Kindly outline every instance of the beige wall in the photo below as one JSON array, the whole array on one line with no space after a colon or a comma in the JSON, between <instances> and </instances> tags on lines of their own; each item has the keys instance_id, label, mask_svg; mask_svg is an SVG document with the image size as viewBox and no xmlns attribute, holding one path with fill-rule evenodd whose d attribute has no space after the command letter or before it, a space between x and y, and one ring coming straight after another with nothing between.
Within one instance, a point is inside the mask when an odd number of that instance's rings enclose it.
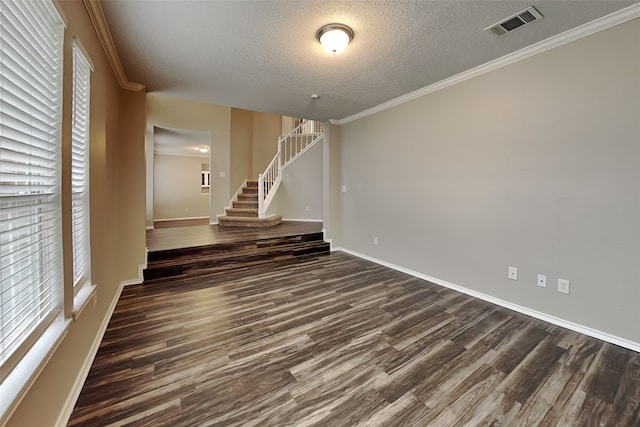
<instances>
[{"instance_id":1,"label":"beige wall","mask_svg":"<svg viewBox=\"0 0 640 427\"><path fill-rule=\"evenodd\" d=\"M275 155L278 149L277 144L278 139L281 135L282 123L281 116L270 114L257 112L253 112L252 152L252 179L257 179L258 175L264 171Z\"/></svg>"},{"instance_id":2,"label":"beige wall","mask_svg":"<svg viewBox=\"0 0 640 427\"><path fill-rule=\"evenodd\" d=\"M252 151L252 141L253 127L252 122L253 112L247 110L232 108L231 111L231 167L230 178L231 182L230 187L232 195L246 179L252 179L253 158Z\"/></svg>"},{"instance_id":3,"label":"beige wall","mask_svg":"<svg viewBox=\"0 0 640 427\"><path fill-rule=\"evenodd\" d=\"M338 146L341 167L332 191L340 196L340 246L488 295L640 344L637 303L640 299L638 280L638 258L640 254L640 192L640 142L640 56L638 52L640 21L637 19L340 127ZM570 296L556 292L558 277L571 280ZM507 266L519 267L519 281L507 280ZM536 287L536 275L547 274L548 288ZM347 185L347 193L339 193L341 184ZM373 245L373 236L379 237L379 245Z\"/></svg>"},{"instance_id":4,"label":"beige wall","mask_svg":"<svg viewBox=\"0 0 640 427\"><path fill-rule=\"evenodd\" d=\"M63 240L66 260L70 259L70 208L69 189L71 93L71 52L72 36L77 36L94 64L91 92L90 164L92 280L98 285L97 305L90 304L70 326L68 333L49 361L8 422L8 427L54 426L66 405L72 405L73 390L78 380L85 380L80 374L92 346L115 298L122 281L137 278L137 266L144 263L144 163L143 152L145 91L135 93L122 91L117 84L82 2L60 2L68 24L65 34L63 137ZM66 289L71 287L70 279L65 279ZM69 298L65 303L67 309L72 305Z\"/></svg>"},{"instance_id":5,"label":"beige wall","mask_svg":"<svg viewBox=\"0 0 640 427\"><path fill-rule=\"evenodd\" d=\"M158 94L148 93L147 98L147 129L155 126L168 128L185 129L209 132L211 136L210 162L211 170L210 220L215 222L217 214L222 214L230 198L230 163L231 125L231 108L222 106L174 98ZM149 138L147 136L147 150L150 150ZM147 210L147 226L149 221L149 214ZM224 177L219 176L222 171Z\"/></svg>"},{"instance_id":6,"label":"beige wall","mask_svg":"<svg viewBox=\"0 0 640 427\"><path fill-rule=\"evenodd\" d=\"M203 194L201 184L201 173L203 164L208 164L209 159L205 157L199 157L168 155L160 155L156 154L154 162L154 220L205 217L209 217L209 194Z\"/></svg>"},{"instance_id":7,"label":"beige wall","mask_svg":"<svg viewBox=\"0 0 640 427\"><path fill-rule=\"evenodd\" d=\"M235 192L245 179L257 179L258 175L264 171L277 152L277 140L281 136L282 122L281 116L233 108L231 112L231 193Z\"/></svg>"}]
</instances>

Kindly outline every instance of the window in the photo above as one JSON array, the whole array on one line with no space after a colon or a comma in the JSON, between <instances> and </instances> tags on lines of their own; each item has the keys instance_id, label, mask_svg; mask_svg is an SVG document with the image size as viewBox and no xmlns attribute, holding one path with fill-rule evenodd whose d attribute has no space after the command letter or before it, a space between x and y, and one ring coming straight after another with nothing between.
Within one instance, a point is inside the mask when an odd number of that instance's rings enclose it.
<instances>
[{"instance_id":1,"label":"window","mask_svg":"<svg viewBox=\"0 0 640 427\"><path fill-rule=\"evenodd\" d=\"M72 145L71 161L72 227L73 280L75 293L86 283L90 283L90 234L89 211L89 126L90 104L90 82L91 68L87 59L75 39L72 48L73 52Z\"/></svg>"},{"instance_id":2,"label":"window","mask_svg":"<svg viewBox=\"0 0 640 427\"><path fill-rule=\"evenodd\" d=\"M12 369L61 311L63 282L62 271L60 178L63 33L64 29L61 18L52 3L43 1L2 0L0 4L0 382L4 380Z\"/></svg>"}]
</instances>

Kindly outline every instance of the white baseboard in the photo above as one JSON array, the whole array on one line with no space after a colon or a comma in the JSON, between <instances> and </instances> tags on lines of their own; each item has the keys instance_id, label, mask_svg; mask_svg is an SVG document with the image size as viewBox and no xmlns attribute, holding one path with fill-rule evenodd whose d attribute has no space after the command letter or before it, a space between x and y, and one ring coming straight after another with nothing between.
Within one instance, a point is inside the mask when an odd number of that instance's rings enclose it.
<instances>
[{"instance_id":1,"label":"white baseboard","mask_svg":"<svg viewBox=\"0 0 640 427\"><path fill-rule=\"evenodd\" d=\"M203 219L207 219L210 217L208 216L199 216L197 217L186 217L174 218L156 219L152 220L155 222L164 221L171 221L190 220Z\"/></svg>"},{"instance_id":2,"label":"white baseboard","mask_svg":"<svg viewBox=\"0 0 640 427\"><path fill-rule=\"evenodd\" d=\"M327 232L325 228L322 229L323 236L323 240L330 244L330 252L334 251L333 244L333 240L329 238L327 238Z\"/></svg>"},{"instance_id":3,"label":"white baseboard","mask_svg":"<svg viewBox=\"0 0 640 427\"><path fill-rule=\"evenodd\" d=\"M281 220L286 221L305 222L318 222L322 223L324 221L321 219L312 219L294 218L284 218Z\"/></svg>"},{"instance_id":4,"label":"white baseboard","mask_svg":"<svg viewBox=\"0 0 640 427\"><path fill-rule=\"evenodd\" d=\"M436 284L483 300L497 305L547 322L580 333L626 348L640 353L640 343L635 342L579 324L544 313L516 304L449 282L406 268L381 260L344 248L336 248L335 250L344 252L352 255L375 263Z\"/></svg>"},{"instance_id":5,"label":"white baseboard","mask_svg":"<svg viewBox=\"0 0 640 427\"><path fill-rule=\"evenodd\" d=\"M62 427L66 426L81 392L84 384L103 338L112 315L118 302L126 281L120 282L120 284L112 300L105 316L95 336L88 354L83 363L65 403L55 425L57 427Z\"/></svg>"}]
</instances>

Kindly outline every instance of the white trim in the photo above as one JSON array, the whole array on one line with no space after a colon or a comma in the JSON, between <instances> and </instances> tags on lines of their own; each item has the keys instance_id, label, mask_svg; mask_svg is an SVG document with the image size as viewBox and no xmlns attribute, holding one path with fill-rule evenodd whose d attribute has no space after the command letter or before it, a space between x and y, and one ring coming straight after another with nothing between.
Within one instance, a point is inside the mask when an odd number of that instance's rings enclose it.
<instances>
[{"instance_id":1,"label":"white trim","mask_svg":"<svg viewBox=\"0 0 640 427\"><path fill-rule=\"evenodd\" d=\"M101 6L99 1L83 0L84 4L94 28L120 87L125 90L138 91L145 89L143 85L128 81L117 52Z\"/></svg>"},{"instance_id":2,"label":"white trim","mask_svg":"<svg viewBox=\"0 0 640 427\"><path fill-rule=\"evenodd\" d=\"M125 280L121 282L121 285L126 286L141 284L144 282L144 271L147 267L147 263L148 251L146 247L145 249L145 263L143 264L139 264L138 267L138 278L131 279Z\"/></svg>"},{"instance_id":3,"label":"white trim","mask_svg":"<svg viewBox=\"0 0 640 427\"><path fill-rule=\"evenodd\" d=\"M64 318L64 313L60 314L36 342L0 385L0 393L3 397L0 400L0 426L4 426L9 420L22 401L57 350L60 344L67 334L72 320L71 318Z\"/></svg>"},{"instance_id":4,"label":"white trim","mask_svg":"<svg viewBox=\"0 0 640 427\"><path fill-rule=\"evenodd\" d=\"M88 302L93 298L94 298L97 291L97 285L92 283L87 283L81 287L79 291L75 296L73 300L73 305L72 318L75 322L80 315L88 305Z\"/></svg>"},{"instance_id":5,"label":"white trim","mask_svg":"<svg viewBox=\"0 0 640 427\"><path fill-rule=\"evenodd\" d=\"M175 221L188 220L203 219L207 219L210 217L208 216L200 216L196 217L188 217L172 218L160 219L156 219L152 220L155 222L166 221Z\"/></svg>"},{"instance_id":6,"label":"white trim","mask_svg":"<svg viewBox=\"0 0 640 427\"><path fill-rule=\"evenodd\" d=\"M312 219L294 218L283 218L282 221L287 221L306 222L318 222L322 223L324 221L321 219Z\"/></svg>"},{"instance_id":7,"label":"white trim","mask_svg":"<svg viewBox=\"0 0 640 427\"><path fill-rule=\"evenodd\" d=\"M56 427L62 427L66 426L81 392L91 367L96 356L105 333L123 289L125 285L125 280L120 284L111 302L106 314L94 339L87 355L78 374L71 390L68 395L64 405L55 424Z\"/></svg>"},{"instance_id":8,"label":"white trim","mask_svg":"<svg viewBox=\"0 0 640 427\"><path fill-rule=\"evenodd\" d=\"M639 17L640 17L640 2L628 7L544 40L476 67L404 95L363 111L341 119L328 120L331 124L342 125L394 107L448 87L498 69L549 50L588 36Z\"/></svg>"},{"instance_id":9,"label":"white trim","mask_svg":"<svg viewBox=\"0 0 640 427\"><path fill-rule=\"evenodd\" d=\"M152 230L156 228L152 225L150 226L146 226L146 230Z\"/></svg>"},{"instance_id":10,"label":"white trim","mask_svg":"<svg viewBox=\"0 0 640 427\"><path fill-rule=\"evenodd\" d=\"M640 352L640 343L635 342L573 322L544 313L516 304L449 282L406 268L344 248L335 248L337 250L410 275L433 283L447 288L455 290L491 303L547 322L595 338L638 352Z\"/></svg>"},{"instance_id":11,"label":"white trim","mask_svg":"<svg viewBox=\"0 0 640 427\"><path fill-rule=\"evenodd\" d=\"M333 239L327 238L327 232L326 228L323 227L322 231L323 235L323 240L328 243L330 244L330 252L332 252L336 249L333 248Z\"/></svg>"}]
</instances>

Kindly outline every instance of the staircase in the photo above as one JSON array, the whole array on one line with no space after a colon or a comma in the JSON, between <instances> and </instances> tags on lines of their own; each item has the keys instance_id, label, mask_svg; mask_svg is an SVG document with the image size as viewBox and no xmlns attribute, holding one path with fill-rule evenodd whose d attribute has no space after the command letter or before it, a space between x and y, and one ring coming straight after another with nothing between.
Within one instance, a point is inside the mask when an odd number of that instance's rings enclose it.
<instances>
[{"instance_id":1,"label":"staircase","mask_svg":"<svg viewBox=\"0 0 640 427\"><path fill-rule=\"evenodd\" d=\"M323 232L264 238L247 241L224 243L188 248L164 250L149 252L148 257L147 267L144 271L144 280L145 284L167 278L178 279L185 279L215 274L233 269L237 270L268 263L283 262L294 259L303 259L307 257L328 254L330 249L329 244L323 240Z\"/></svg>"},{"instance_id":2,"label":"staircase","mask_svg":"<svg viewBox=\"0 0 640 427\"><path fill-rule=\"evenodd\" d=\"M225 216L218 216L218 224L222 226L243 227L250 227L254 228L261 227L271 227L282 223L282 217L279 215L275 215L259 218L258 181L252 181L246 180L238 193L234 197L231 202L231 207L225 209Z\"/></svg>"},{"instance_id":3,"label":"staircase","mask_svg":"<svg viewBox=\"0 0 640 427\"><path fill-rule=\"evenodd\" d=\"M323 123L309 120L304 120L286 135L278 139L278 151L263 173L259 175L257 181L246 180L230 201L229 207L225 208L225 215L218 215L218 224L222 226L249 227L268 227L280 224L283 220L280 215L266 215L269 206L282 180L282 171L317 143L323 139L324 135Z\"/></svg>"}]
</instances>

